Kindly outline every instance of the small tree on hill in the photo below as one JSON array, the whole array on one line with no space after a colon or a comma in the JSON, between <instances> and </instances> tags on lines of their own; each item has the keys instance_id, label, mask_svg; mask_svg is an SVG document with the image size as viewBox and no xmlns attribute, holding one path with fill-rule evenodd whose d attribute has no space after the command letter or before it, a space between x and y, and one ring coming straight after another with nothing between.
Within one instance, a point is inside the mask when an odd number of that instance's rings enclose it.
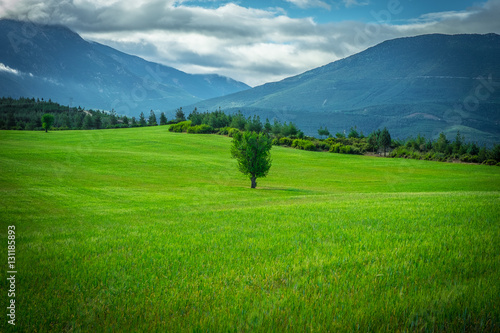
<instances>
[{"instance_id":1,"label":"small tree on hill","mask_svg":"<svg viewBox=\"0 0 500 333\"><path fill-rule=\"evenodd\" d=\"M142 127L146 126L147 124L146 119L145 121L145 116L143 112L141 112L139 119L139 126Z\"/></svg>"},{"instance_id":2,"label":"small tree on hill","mask_svg":"<svg viewBox=\"0 0 500 333\"><path fill-rule=\"evenodd\" d=\"M162 112L160 116L160 125L166 125L167 123L167 119L164 112Z\"/></svg>"},{"instance_id":3,"label":"small tree on hill","mask_svg":"<svg viewBox=\"0 0 500 333\"><path fill-rule=\"evenodd\" d=\"M280 134L282 129L282 126L280 122L276 119L274 119L272 127L272 133L276 136Z\"/></svg>"},{"instance_id":4,"label":"small tree on hill","mask_svg":"<svg viewBox=\"0 0 500 333\"><path fill-rule=\"evenodd\" d=\"M138 126L137 123L136 119L137 118L133 117L131 119L131 127L136 127Z\"/></svg>"},{"instance_id":5,"label":"small tree on hill","mask_svg":"<svg viewBox=\"0 0 500 333\"><path fill-rule=\"evenodd\" d=\"M46 114L43 115L41 121L42 119L42 126L45 130L45 132L49 132L48 131L52 126L54 122L54 116L51 114L46 113Z\"/></svg>"},{"instance_id":6,"label":"small tree on hill","mask_svg":"<svg viewBox=\"0 0 500 333\"><path fill-rule=\"evenodd\" d=\"M157 122L156 116L153 110L151 110L150 113L150 115L148 119L148 126L156 126L158 125Z\"/></svg>"},{"instance_id":7,"label":"small tree on hill","mask_svg":"<svg viewBox=\"0 0 500 333\"><path fill-rule=\"evenodd\" d=\"M236 128L240 130L245 130L246 120L241 111L238 111L237 113L233 115L231 122L229 126L233 128Z\"/></svg>"},{"instance_id":8,"label":"small tree on hill","mask_svg":"<svg viewBox=\"0 0 500 333\"><path fill-rule=\"evenodd\" d=\"M348 138L359 138L360 136L360 135L357 130L357 129L356 125L353 129L353 127L350 128L350 131L348 135Z\"/></svg>"},{"instance_id":9,"label":"small tree on hill","mask_svg":"<svg viewBox=\"0 0 500 333\"><path fill-rule=\"evenodd\" d=\"M176 110L176 122L181 122L186 120L185 115L182 109L182 107L180 107L180 108Z\"/></svg>"},{"instance_id":10,"label":"small tree on hill","mask_svg":"<svg viewBox=\"0 0 500 333\"><path fill-rule=\"evenodd\" d=\"M381 133L379 139L379 145L383 148L384 154L385 157L386 155L386 148L390 146L391 142L391 137L389 131L386 129L388 128L384 128Z\"/></svg>"},{"instance_id":11,"label":"small tree on hill","mask_svg":"<svg viewBox=\"0 0 500 333\"><path fill-rule=\"evenodd\" d=\"M238 168L241 172L249 177L251 181L251 188L256 188L256 178L266 177L271 166L270 151L272 147L272 142L270 138L263 133L249 132L245 132L243 133L236 133L233 138L231 149L232 157L236 159L238 163Z\"/></svg>"},{"instance_id":12,"label":"small tree on hill","mask_svg":"<svg viewBox=\"0 0 500 333\"><path fill-rule=\"evenodd\" d=\"M254 115L253 118L248 117L245 127L245 130L251 132L261 132L263 127L259 116Z\"/></svg>"},{"instance_id":13,"label":"small tree on hill","mask_svg":"<svg viewBox=\"0 0 500 333\"><path fill-rule=\"evenodd\" d=\"M321 127L318 130L318 135L322 136L321 137L325 136L329 136L330 134L330 133L325 125L325 128Z\"/></svg>"}]
</instances>

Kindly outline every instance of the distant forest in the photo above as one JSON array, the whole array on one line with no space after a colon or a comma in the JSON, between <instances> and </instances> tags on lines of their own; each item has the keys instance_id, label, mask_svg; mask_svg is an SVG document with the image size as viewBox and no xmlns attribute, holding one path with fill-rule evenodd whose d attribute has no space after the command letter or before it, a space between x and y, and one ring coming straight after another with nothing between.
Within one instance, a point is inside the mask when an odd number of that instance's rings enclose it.
<instances>
[{"instance_id":1,"label":"distant forest","mask_svg":"<svg viewBox=\"0 0 500 333\"><path fill-rule=\"evenodd\" d=\"M374 131L366 136L354 126L347 132L331 134L326 127L318 129L318 138L307 136L292 122L282 123L275 119L262 122L259 116L245 118L242 113L226 114L222 110L200 113L195 109L186 117L181 107L178 109L174 119L168 121L163 111L158 119L154 111L150 111L147 119L143 112L138 118L117 115L114 111L86 110L79 107L63 106L50 100L23 98L16 99L4 97L0 99L0 130L42 130L42 116L47 113L52 114L55 118L51 129L60 130L77 130L123 128L165 125L170 124L169 131L199 134L216 134L233 136L236 131L247 131L264 132L273 139L273 145L282 146L311 151L324 151L347 154L378 154L391 157L452 162L479 163L500 166L500 144L496 144L490 149L478 146L475 142L466 142L458 131L453 141L448 139L442 132L436 140L428 139L420 135L402 140L391 139L389 131L385 128Z\"/></svg>"},{"instance_id":2,"label":"distant forest","mask_svg":"<svg viewBox=\"0 0 500 333\"><path fill-rule=\"evenodd\" d=\"M123 116L117 115L115 111L108 112L97 110L85 110L80 107L74 107L64 106L49 100L31 98L23 98L15 99L8 97L4 97L0 99L0 129L9 130L43 130L41 118L44 114L49 113L54 116L53 130L67 130L125 128L131 127L154 126L158 125L156 114L151 110L148 119L142 112L139 118ZM163 112L159 119L164 119L165 125L167 120Z\"/></svg>"}]
</instances>

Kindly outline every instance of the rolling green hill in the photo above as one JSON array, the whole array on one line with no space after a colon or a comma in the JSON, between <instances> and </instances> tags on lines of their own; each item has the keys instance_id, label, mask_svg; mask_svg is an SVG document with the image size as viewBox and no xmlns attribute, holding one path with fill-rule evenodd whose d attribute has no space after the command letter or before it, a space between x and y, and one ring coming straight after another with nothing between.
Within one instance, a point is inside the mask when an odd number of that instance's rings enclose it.
<instances>
[{"instance_id":1,"label":"rolling green hill","mask_svg":"<svg viewBox=\"0 0 500 333\"><path fill-rule=\"evenodd\" d=\"M189 110L195 106L200 110L213 110L219 107L227 111L239 110L249 114L260 114L261 118L277 118L282 121L293 121L309 135L316 135L319 126L327 126L330 132L348 130L352 125L366 133L386 126L395 137L404 138L420 134L436 139L440 132L454 136L458 129L468 140L489 144L500 142L500 36L495 34L479 35L443 35L435 34L390 40L352 56L290 78L237 93L201 102L184 109Z\"/></svg>"},{"instance_id":2,"label":"rolling green hill","mask_svg":"<svg viewBox=\"0 0 500 333\"><path fill-rule=\"evenodd\" d=\"M171 133L163 126L114 130L41 132L23 131L0 131L0 236L7 251L7 226L15 225L16 257L16 330L53 332L72 331L368 331L497 331L499 326L500 234L500 168L495 167L322 153L272 147L273 165L267 178L258 180L257 190L250 190L250 181L241 175L229 153L230 139L224 136ZM5 277L0 282L3 291L10 287ZM2 293L1 304L9 304L7 293ZM5 332L8 325L4 317L0 330Z\"/></svg>"}]
</instances>

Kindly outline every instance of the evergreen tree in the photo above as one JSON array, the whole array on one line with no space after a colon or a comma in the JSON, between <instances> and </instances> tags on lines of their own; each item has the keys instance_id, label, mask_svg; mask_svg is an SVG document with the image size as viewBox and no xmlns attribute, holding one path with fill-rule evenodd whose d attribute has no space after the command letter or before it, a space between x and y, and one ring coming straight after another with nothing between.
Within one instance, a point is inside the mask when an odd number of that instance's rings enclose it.
<instances>
[{"instance_id":1,"label":"evergreen tree","mask_svg":"<svg viewBox=\"0 0 500 333\"><path fill-rule=\"evenodd\" d=\"M298 130L295 124L291 122L288 125L288 130L290 134L290 136L296 136L298 132Z\"/></svg>"},{"instance_id":2,"label":"evergreen tree","mask_svg":"<svg viewBox=\"0 0 500 333\"><path fill-rule=\"evenodd\" d=\"M160 125L166 125L167 123L167 119L164 112L161 112L160 119Z\"/></svg>"},{"instance_id":3,"label":"evergreen tree","mask_svg":"<svg viewBox=\"0 0 500 333\"><path fill-rule=\"evenodd\" d=\"M67 127L69 130L71 127L71 121L69 116L67 115L69 114L64 114L62 117L62 122L63 126Z\"/></svg>"},{"instance_id":4,"label":"evergreen tree","mask_svg":"<svg viewBox=\"0 0 500 333\"><path fill-rule=\"evenodd\" d=\"M233 128L236 128L240 130L245 130L246 120L241 112L242 111L238 111L232 118L229 126Z\"/></svg>"},{"instance_id":5,"label":"evergreen tree","mask_svg":"<svg viewBox=\"0 0 500 333\"><path fill-rule=\"evenodd\" d=\"M100 129L102 124L102 121L100 112L96 112L94 116L93 115L94 121L94 126L96 129Z\"/></svg>"},{"instance_id":6,"label":"evergreen tree","mask_svg":"<svg viewBox=\"0 0 500 333\"><path fill-rule=\"evenodd\" d=\"M76 115L74 119L74 128L77 129L81 129L83 126L83 121L85 117L85 114L82 112Z\"/></svg>"},{"instance_id":7,"label":"evergreen tree","mask_svg":"<svg viewBox=\"0 0 500 333\"><path fill-rule=\"evenodd\" d=\"M191 122L192 126L194 126L201 125L203 121L203 116L197 110L197 108L196 108L189 114L187 119L192 121Z\"/></svg>"},{"instance_id":8,"label":"evergreen tree","mask_svg":"<svg viewBox=\"0 0 500 333\"><path fill-rule=\"evenodd\" d=\"M338 132L335 134L336 138L342 139L345 138L345 130L344 133L340 132Z\"/></svg>"},{"instance_id":9,"label":"evergreen tree","mask_svg":"<svg viewBox=\"0 0 500 333\"><path fill-rule=\"evenodd\" d=\"M359 138L360 136L358 132L357 131L356 125L353 129L353 127L350 128L350 131L348 135L348 138Z\"/></svg>"},{"instance_id":10,"label":"evergreen tree","mask_svg":"<svg viewBox=\"0 0 500 333\"><path fill-rule=\"evenodd\" d=\"M84 119L83 122L82 128L88 130L88 129L92 129L94 125L93 122L93 120L91 114L87 114Z\"/></svg>"},{"instance_id":11,"label":"evergreen tree","mask_svg":"<svg viewBox=\"0 0 500 333\"><path fill-rule=\"evenodd\" d=\"M488 159L488 155L487 152L486 147L483 146L479 151L477 157L478 155L478 162L481 163Z\"/></svg>"},{"instance_id":12,"label":"evergreen tree","mask_svg":"<svg viewBox=\"0 0 500 333\"><path fill-rule=\"evenodd\" d=\"M495 144L490 153L492 159L497 160L495 161L500 162L500 144Z\"/></svg>"},{"instance_id":13,"label":"evergreen tree","mask_svg":"<svg viewBox=\"0 0 500 333\"><path fill-rule=\"evenodd\" d=\"M318 135L321 137L325 136L329 136L330 134L330 133L325 125L325 128L321 127L318 130Z\"/></svg>"},{"instance_id":14,"label":"evergreen tree","mask_svg":"<svg viewBox=\"0 0 500 333\"><path fill-rule=\"evenodd\" d=\"M115 127L117 125L118 121L117 117L116 116L116 112L113 110L112 109L109 119L110 119L110 123L112 127Z\"/></svg>"},{"instance_id":15,"label":"evergreen tree","mask_svg":"<svg viewBox=\"0 0 500 333\"><path fill-rule=\"evenodd\" d=\"M259 116L254 115L253 118L248 117L245 127L245 130L251 132L255 132L257 133L261 132L263 127Z\"/></svg>"},{"instance_id":16,"label":"evergreen tree","mask_svg":"<svg viewBox=\"0 0 500 333\"><path fill-rule=\"evenodd\" d=\"M379 145L383 148L384 154L385 157L386 155L386 151L387 147L389 147L391 143L391 137L389 131L388 132L387 128L384 128L381 133L379 140Z\"/></svg>"},{"instance_id":17,"label":"evergreen tree","mask_svg":"<svg viewBox=\"0 0 500 333\"><path fill-rule=\"evenodd\" d=\"M185 115L182 109L182 107L180 107L180 108L176 110L176 122L181 122L186 120Z\"/></svg>"},{"instance_id":18,"label":"evergreen tree","mask_svg":"<svg viewBox=\"0 0 500 333\"><path fill-rule=\"evenodd\" d=\"M151 110L150 113L150 115L148 119L148 126L156 126L158 125L157 121L156 116L153 110Z\"/></svg>"},{"instance_id":19,"label":"evergreen tree","mask_svg":"<svg viewBox=\"0 0 500 333\"><path fill-rule=\"evenodd\" d=\"M379 137L381 133L380 129L369 134L368 138L368 142L371 147L372 147L373 151L374 154L376 149L377 151L378 149L378 147Z\"/></svg>"},{"instance_id":20,"label":"evergreen tree","mask_svg":"<svg viewBox=\"0 0 500 333\"><path fill-rule=\"evenodd\" d=\"M271 126L270 122L268 118L266 118L266 121L264 125L264 132L267 134L271 133L272 129L272 124Z\"/></svg>"},{"instance_id":21,"label":"evergreen tree","mask_svg":"<svg viewBox=\"0 0 500 333\"><path fill-rule=\"evenodd\" d=\"M291 135L289 126L288 126L287 122L284 122L282 126L281 127L281 135L285 137L287 137Z\"/></svg>"},{"instance_id":22,"label":"evergreen tree","mask_svg":"<svg viewBox=\"0 0 500 333\"><path fill-rule=\"evenodd\" d=\"M272 129L272 133L276 136L280 134L282 130L282 126L278 120L276 119L274 119Z\"/></svg>"},{"instance_id":23,"label":"evergreen tree","mask_svg":"<svg viewBox=\"0 0 500 333\"><path fill-rule=\"evenodd\" d=\"M144 113L142 112L141 112L139 120L139 126L142 127L146 126L147 124L146 120L145 119Z\"/></svg>"},{"instance_id":24,"label":"evergreen tree","mask_svg":"<svg viewBox=\"0 0 500 333\"><path fill-rule=\"evenodd\" d=\"M442 131L439 135L439 137L434 144L433 147L434 150L441 153L446 153L448 149L449 142L446 137L446 136Z\"/></svg>"},{"instance_id":25,"label":"evergreen tree","mask_svg":"<svg viewBox=\"0 0 500 333\"><path fill-rule=\"evenodd\" d=\"M123 119L123 123L125 126L126 127L130 126L129 125L129 120L127 116L124 116Z\"/></svg>"},{"instance_id":26,"label":"evergreen tree","mask_svg":"<svg viewBox=\"0 0 500 333\"><path fill-rule=\"evenodd\" d=\"M454 142L453 145L452 149L454 154L458 154L459 153L462 146L464 142L464 137L461 137L459 131L457 131L456 137Z\"/></svg>"}]
</instances>

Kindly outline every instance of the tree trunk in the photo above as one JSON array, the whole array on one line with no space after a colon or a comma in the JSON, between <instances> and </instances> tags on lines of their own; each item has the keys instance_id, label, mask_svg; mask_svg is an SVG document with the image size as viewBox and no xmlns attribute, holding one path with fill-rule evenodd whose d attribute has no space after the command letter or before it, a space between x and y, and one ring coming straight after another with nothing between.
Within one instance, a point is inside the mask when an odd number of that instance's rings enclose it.
<instances>
[{"instance_id":1,"label":"tree trunk","mask_svg":"<svg viewBox=\"0 0 500 333\"><path fill-rule=\"evenodd\" d=\"M256 182L256 178L257 177L253 176L251 178L251 188L254 188L252 189L256 188L257 183Z\"/></svg>"},{"instance_id":2,"label":"tree trunk","mask_svg":"<svg viewBox=\"0 0 500 333\"><path fill-rule=\"evenodd\" d=\"M48 131L48 129L46 127L45 130L46 134Z\"/></svg>"}]
</instances>

